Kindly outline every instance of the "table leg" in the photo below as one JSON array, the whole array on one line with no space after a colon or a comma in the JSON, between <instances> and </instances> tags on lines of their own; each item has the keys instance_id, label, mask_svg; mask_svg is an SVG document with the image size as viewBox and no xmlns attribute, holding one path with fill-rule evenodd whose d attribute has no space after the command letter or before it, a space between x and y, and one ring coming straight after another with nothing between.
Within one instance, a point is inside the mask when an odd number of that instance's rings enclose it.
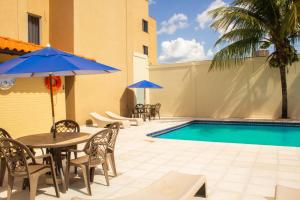
<instances>
[{"instance_id":1,"label":"table leg","mask_svg":"<svg viewBox=\"0 0 300 200\"><path fill-rule=\"evenodd\" d=\"M53 158L56 165L56 167L57 175L61 178L62 186L62 193L66 193L66 184L63 168L62 160L61 156L61 152L60 149L54 149L50 150L52 151Z\"/></svg>"}]
</instances>

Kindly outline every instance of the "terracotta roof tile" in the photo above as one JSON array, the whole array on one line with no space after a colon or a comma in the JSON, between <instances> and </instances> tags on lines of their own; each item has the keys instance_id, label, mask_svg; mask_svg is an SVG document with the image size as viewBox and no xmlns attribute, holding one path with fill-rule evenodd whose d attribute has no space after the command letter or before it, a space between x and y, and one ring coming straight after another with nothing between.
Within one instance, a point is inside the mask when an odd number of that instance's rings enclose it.
<instances>
[{"instance_id":1,"label":"terracotta roof tile","mask_svg":"<svg viewBox=\"0 0 300 200\"><path fill-rule=\"evenodd\" d=\"M40 49L45 47L43 46L34 44L25 42L20 40L12 39L13 38L4 37L0 36L0 49L4 49L5 50L21 52L28 53L32 51L38 50ZM85 56L77 55L78 56L87 59L95 61L95 59L86 57Z\"/></svg>"},{"instance_id":2,"label":"terracotta roof tile","mask_svg":"<svg viewBox=\"0 0 300 200\"><path fill-rule=\"evenodd\" d=\"M37 50L43 48L43 46L38 45L30 43L24 42L22 41L0 36L0 49L8 50L12 51L25 52L25 53Z\"/></svg>"}]
</instances>

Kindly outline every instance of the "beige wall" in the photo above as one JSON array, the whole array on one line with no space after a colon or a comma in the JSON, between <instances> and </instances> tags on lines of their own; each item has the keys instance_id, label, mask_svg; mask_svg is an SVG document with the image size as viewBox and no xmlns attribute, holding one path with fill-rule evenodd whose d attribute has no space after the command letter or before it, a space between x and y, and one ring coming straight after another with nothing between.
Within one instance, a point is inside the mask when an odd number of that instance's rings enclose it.
<instances>
[{"instance_id":1,"label":"beige wall","mask_svg":"<svg viewBox=\"0 0 300 200\"><path fill-rule=\"evenodd\" d=\"M139 53L135 53L133 57L133 81L134 83L142 80L149 80L149 71L148 58L146 55ZM130 90L134 91L135 97L135 105L136 103L140 103L144 104L145 102L143 101L149 102L149 96L147 90L146 93L146 98L143 97L145 96L144 89L140 88L138 89L132 89Z\"/></svg>"},{"instance_id":2,"label":"beige wall","mask_svg":"<svg viewBox=\"0 0 300 200\"><path fill-rule=\"evenodd\" d=\"M157 64L157 29L156 20L151 17L149 17L149 38L149 65L153 65Z\"/></svg>"},{"instance_id":3,"label":"beige wall","mask_svg":"<svg viewBox=\"0 0 300 200\"><path fill-rule=\"evenodd\" d=\"M74 54L74 4L73 0L63 0L65 1L57 0L51 0L49 7L50 23L49 32L50 30L49 38L51 46ZM65 93L66 97L65 101L66 105L66 118L75 120L75 98L74 81L74 77L65 77Z\"/></svg>"},{"instance_id":4,"label":"beige wall","mask_svg":"<svg viewBox=\"0 0 300 200\"><path fill-rule=\"evenodd\" d=\"M150 66L150 80L162 85L164 88L160 90L151 90L151 103L161 102L162 106L162 116L186 116L201 117L224 118L232 117L243 118L276 118L280 117L281 105L281 94L279 73L277 69L271 69L265 65L265 58L255 58L247 61L242 67L224 71L217 71L208 73L210 62L205 61L190 63ZM289 113L289 117L300 119L300 93L296 90L300 83L300 62L289 68L288 79Z\"/></svg>"},{"instance_id":5,"label":"beige wall","mask_svg":"<svg viewBox=\"0 0 300 200\"><path fill-rule=\"evenodd\" d=\"M132 45L132 50L131 48L132 53L136 52L139 53L143 53L143 45L145 45L149 47L149 39L150 41L149 33L144 32L142 29L142 21L143 19L149 21L148 1L146 0L127 0L127 11L128 39L128 43Z\"/></svg>"},{"instance_id":6,"label":"beige wall","mask_svg":"<svg viewBox=\"0 0 300 200\"><path fill-rule=\"evenodd\" d=\"M74 52L74 5L73 0L51 0L50 3L49 8L50 22L49 33L49 38L51 46L68 52Z\"/></svg>"},{"instance_id":7,"label":"beige wall","mask_svg":"<svg viewBox=\"0 0 300 200\"><path fill-rule=\"evenodd\" d=\"M49 42L49 0L0 0L0 35L3 36L21 40L28 41L28 13L37 15L42 17L40 23L41 29L41 44L46 46Z\"/></svg>"},{"instance_id":8,"label":"beige wall","mask_svg":"<svg viewBox=\"0 0 300 200\"><path fill-rule=\"evenodd\" d=\"M44 84L44 78L17 78L16 82L14 87L7 91L0 91L0 127L5 129L14 137L19 137L24 135L41 133L44 132L49 132L51 125L52 121L51 114L51 110L50 95ZM54 96L54 100L56 115L56 119L60 120L65 118L65 98L64 91L62 90Z\"/></svg>"},{"instance_id":9,"label":"beige wall","mask_svg":"<svg viewBox=\"0 0 300 200\"><path fill-rule=\"evenodd\" d=\"M78 76L73 79L66 78L67 112L67 117L74 119L83 125L90 118L89 113L95 111L102 114L108 110L125 115L129 115L134 102L134 95L132 90L128 90L127 86L132 83L134 78L133 59L136 52L143 53L143 45L149 46L150 34L142 32L142 19L148 19L148 2L145 0L130 0L122 1L100 0L88 0L84 1L78 0L71 0L61 6L60 1L56 0L50 3L50 8L52 4L55 12L51 12L51 19L56 21L50 26L56 30L60 27L60 31L66 33L66 36L70 35L73 41L73 47L70 48L62 40L64 37L58 33L51 34L51 40L57 41L52 43L64 50L70 50L77 54L92 58L100 62L120 69L122 71L112 74L90 75ZM67 15L65 9L73 9L72 18L71 16L63 18L64 20L58 21L63 15ZM66 19L72 22L72 26L63 26L68 23Z\"/></svg>"},{"instance_id":10,"label":"beige wall","mask_svg":"<svg viewBox=\"0 0 300 200\"><path fill-rule=\"evenodd\" d=\"M149 46L149 53L153 52L150 47L150 36L152 41L156 37L151 37L151 34L156 34L154 27L155 22L153 19L149 20L149 33L142 32L142 19L148 20L149 17L147 0L74 0L0 0L0 35L22 40L27 42L27 14L30 13L38 15L42 17L41 23L42 45L46 45L50 42L51 46L62 50L92 58L102 63L121 69L121 71L113 74L91 75L78 76L74 78L70 77L66 77L66 90L59 98L60 103L56 110L59 116L66 116L67 118L74 119L82 125L88 119L90 119L89 112L95 111L103 114L108 110L125 115L129 115L134 103L134 95L132 90L128 90L127 86L133 82L134 75L133 66L134 53L143 53L143 45ZM37 96L33 97L30 92L22 92L23 98L33 98L37 99L40 93L36 93ZM40 102L46 105L45 98L41 95ZM22 133L17 134L29 133L26 130ZM19 102L15 101L16 108ZM48 124L44 127L48 130ZM32 123L26 125L31 127ZM6 124L2 125L5 129ZM6 106L8 110L10 106Z\"/></svg>"},{"instance_id":11,"label":"beige wall","mask_svg":"<svg viewBox=\"0 0 300 200\"><path fill-rule=\"evenodd\" d=\"M45 86L43 78L18 78L14 87L7 91L0 91L0 127L6 129L14 137L18 137L23 135L32 134L43 132L49 132L51 124L51 120L50 97L48 91ZM28 13L29 13L41 16L41 44L45 45L49 43L49 0L0 0L0 35L3 36L21 40L27 41L28 37L27 26L28 28L27 19ZM55 97L55 109L58 120L65 118L65 95L62 89ZM12 58L8 56L0 56L0 62L1 62Z\"/></svg>"},{"instance_id":12,"label":"beige wall","mask_svg":"<svg viewBox=\"0 0 300 200\"><path fill-rule=\"evenodd\" d=\"M95 59L99 62L116 67L122 71L111 74L89 75L79 76L75 77L75 114L76 119L79 123L83 123L90 118L89 112L98 112L102 114L108 110L118 113L123 113L127 114L127 96L125 91L128 81L128 75L126 47L126 6L125 1L91 0L84 1L78 0L74 0L74 53L87 56Z\"/></svg>"},{"instance_id":13,"label":"beige wall","mask_svg":"<svg viewBox=\"0 0 300 200\"><path fill-rule=\"evenodd\" d=\"M150 3L146 0L126 0L127 4L126 11L127 9L127 22L126 20L127 28L127 45L126 43L127 49L128 60L127 62L129 73L128 80L129 80L128 84L131 84L133 81L133 57L134 53L139 53L143 54L143 45L148 46L149 48L149 53L151 53L150 48L150 39L153 38L151 34L155 34L156 36L156 32L150 32L151 29L149 19L149 7L148 3ZM142 30L142 21L143 19L148 21L149 23L149 32L147 33Z\"/></svg>"}]
</instances>

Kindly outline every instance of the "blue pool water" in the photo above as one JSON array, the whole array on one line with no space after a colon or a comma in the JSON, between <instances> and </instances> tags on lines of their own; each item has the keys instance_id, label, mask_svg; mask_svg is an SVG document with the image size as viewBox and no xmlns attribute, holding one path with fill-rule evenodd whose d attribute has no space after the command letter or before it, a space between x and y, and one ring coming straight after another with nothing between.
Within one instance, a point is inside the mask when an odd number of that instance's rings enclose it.
<instances>
[{"instance_id":1,"label":"blue pool water","mask_svg":"<svg viewBox=\"0 0 300 200\"><path fill-rule=\"evenodd\" d=\"M266 145L285 146L300 147L300 125L298 124L293 125L279 124L267 124L259 123L261 124L249 123L225 123L221 122L211 123L213 122L205 123L201 122L201 123L194 122L180 128L175 128L174 130L170 130L159 133L152 134L153 137L163 138L168 139L187 140L200 141L219 142L236 143L253 144Z\"/></svg>"}]
</instances>

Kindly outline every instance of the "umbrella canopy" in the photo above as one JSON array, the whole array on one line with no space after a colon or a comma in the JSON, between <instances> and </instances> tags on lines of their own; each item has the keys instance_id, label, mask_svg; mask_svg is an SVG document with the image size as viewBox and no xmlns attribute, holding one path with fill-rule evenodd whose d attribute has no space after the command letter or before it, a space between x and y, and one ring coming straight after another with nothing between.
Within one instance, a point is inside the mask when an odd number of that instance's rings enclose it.
<instances>
[{"instance_id":1,"label":"umbrella canopy","mask_svg":"<svg viewBox=\"0 0 300 200\"><path fill-rule=\"evenodd\" d=\"M49 47L44 48L21 56L10 60L0 65L0 77L43 77L51 75L56 76L71 76L85 74L91 74L108 73L112 72L119 71L118 69L87 59L68 53Z\"/></svg>"},{"instance_id":2,"label":"umbrella canopy","mask_svg":"<svg viewBox=\"0 0 300 200\"><path fill-rule=\"evenodd\" d=\"M135 83L127 87L130 88L155 88L159 89L162 88L162 87L152 82L146 80L142 80L142 81Z\"/></svg>"},{"instance_id":3,"label":"umbrella canopy","mask_svg":"<svg viewBox=\"0 0 300 200\"><path fill-rule=\"evenodd\" d=\"M87 59L49 47L47 47L42 49L29 53L0 64L0 78L17 77L44 77L49 76L50 80L50 92L52 113L53 133L53 137L56 138L55 120L55 116L53 98L52 76L70 76L86 74L92 74L109 73L119 71L118 69Z\"/></svg>"},{"instance_id":4,"label":"umbrella canopy","mask_svg":"<svg viewBox=\"0 0 300 200\"><path fill-rule=\"evenodd\" d=\"M145 80L141 80L143 81L140 81L129 86L127 87L130 88L143 88L144 90L144 104L146 104L146 88L159 89L163 88L162 87L152 82Z\"/></svg>"}]
</instances>

